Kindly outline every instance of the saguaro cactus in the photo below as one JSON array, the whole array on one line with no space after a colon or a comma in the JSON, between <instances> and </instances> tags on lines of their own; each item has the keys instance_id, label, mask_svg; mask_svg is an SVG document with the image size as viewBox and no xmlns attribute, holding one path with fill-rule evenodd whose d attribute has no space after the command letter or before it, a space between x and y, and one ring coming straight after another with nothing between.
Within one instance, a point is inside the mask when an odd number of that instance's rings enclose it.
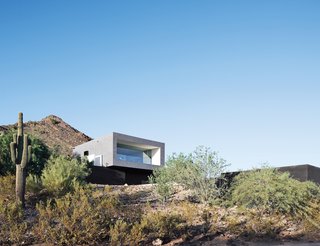
<instances>
[{"instance_id":1,"label":"saguaro cactus","mask_svg":"<svg viewBox=\"0 0 320 246\"><path fill-rule=\"evenodd\" d=\"M28 136L23 134L23 114L20 112L18 116L18 134L13 134L13 142L10 143L11 158L12 162L16 164L16 201L21 203L24 208L25 202L25 196L26 174L26 165L30 162L31 156L31 145L29 145Z\"/></svg>"}]
</instances>

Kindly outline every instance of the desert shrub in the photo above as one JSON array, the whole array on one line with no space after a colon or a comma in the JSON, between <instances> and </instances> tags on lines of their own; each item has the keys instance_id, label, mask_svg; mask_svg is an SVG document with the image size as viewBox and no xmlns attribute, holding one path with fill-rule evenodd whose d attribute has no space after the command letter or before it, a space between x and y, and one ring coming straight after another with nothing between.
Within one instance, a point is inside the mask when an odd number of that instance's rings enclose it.
<instances>
[{"instance_id":1,"label":"desert shrub","mask_svg":"<svg viewBox=\"0 0 320 246\"><path fill-rule=\"evenodd\" d=\"M110 225L109 236L109 241L111 245L141 245L139 244L147 245L151 243L154 239L160 238L167 241L176 237L181 234L182 230L186 228L186 220L182 214L173 207L168 210L155 210L147 205L144 210L144 213L142 210L134 211L136 212L131 211L131 215L128 217L126 213L121 213L120 218ZM121 208L118 208L118 211L121 211Z\"/></svg>"},{"instance_id":2,"label":"desert shrub","mask_svg":"<svg viewBox=\"0 0 320 246\"><path fill-rule=\"evenodd\" d=\"M40 176L46 162L50 156L50 152L47 146L39 139L33 136L29 135L31 143L32 149L32 155L30 163L28 163L27 168L28 173ZM8 132L0 136L0 175L6 175L15 174L15 164L12 163L10 155L10 144L13 140L14 131L8 131Z\"/></svg>"},{"instance_id":3,"label":"desert shrub","mask_svg":"<svg viewBox=\"0 0 320 246\"><path fill-rule=\"evenodd\" d=\"M2 245L7 244L9 245L23 242L23 241L27 243L28 238L27 234L28 226L27 222L25 220L25 216L21 206L14 201L5 201L7 202L0 201L0 244Z\"/></svg>"},{"instance_id":4,"label":"desert shrub","mask_svg":"<svg viewBox=\"0 0 320 246\"><path fill-rule=\"evenodd\" d=\"M148 235L149 240L160 238L175 238L185 226L185 219L180 216L178 212L168 211L150 211L143 216L140 222L140 226L145 234Z\"/></svg>"},{"instance_id":5,"label":"desert shrub","mask_svg":"<svg viewBox=\"0 0 320 246\"><path fill-rule=\"evenodd\" d=\"M34 234L44 242L68 245L96 244L106 238L108 234L108 229L113 218L117 216L117 210L118 202L117 197L111 196L97 196L89 186L76 186L73 193L69 193L62 197L37 205L37 210L39 214L37 223L34 228Z\"/></svg>"},{"instance_id":6,"label":"desert shrub","mask_svg":"<svg viewBox=\"0 0 320 246\"><path fill-rule=\"evenodd\" d=\"M193 191L196 198L200 201L206 203L211 201L219 196L222 190L217 186L217 182L227 165L225 160L219 157L217 152L211 151L211 149L207 147L199 146L193 153L188 155L180 154L179 155L173 154L168 160L165 167L155 170L152 177L150 177L150 182L158 184L156 189L159 195L165 200L173 193L172 184L175 183L182 185L185 189L189 189Z\"/></svg>"},{"instance_id":7,"label":"desert shrub","mask_svg":"<svg viewBox=\"0 0 320 246\"><path fill-rule=\"evenodd\" d=\"M237 207L230 208L221 208L213 210L208 210L209 218L207 223L209 224L209 231L212 233L226 233L231 234L237 236L242 236L248 238L276 238L282 230L286 229L286 227L289 221L293 221L293 217L274 213L273 214L267 213L262 213L255 209L244 209Z\"/></svg>"},{"instance_id":8,"label":"desert shrub","mask_svg":"<svg viewBox=\"0 0 320 246\"><path fill-rule=\"evenodd\" d=\"M110 226L110 244L113 245L125 245L125 243L128 243L127 235L130 230L128 225L125 221L121 220L117 220L115 224Z\"/></svg>"},{"instance_id":9,"label":"desert shrub","mask_svg":"<svg viewBox=\"0 0 320 246\"><path fill-rule=\"evenodd\" d=\"M236 176L234 183L232 184L231 199L232 204L241 206L247 208L254 208L261 212L278 213L296 215L306 215L310 207L308 204L310 200L318 200L320 195L320 189L315 183L309 182L301 182L294 179L289 176L289 173L283 173L271 168L264 168L247 172L243 172Z\"/></svg>"},{"instance_id":10,"label":"desert shrub","mask_svg":"<svg viewBox=\"0 0 320 246\"><path fill-rule=\"evenodd\" d=\"M7 176L0 176L0 201L5 202L3 201L9 200L14 201L15 197L15 177L14 175L11 175Z\"/></svg>"},{"instance_id":11,"label":"desert shrub","mask_svg":"<svg viewBox=\"0 0 320 246\"><path fill-rule=\"evenodd\" d=\"M13 137L13 133L9 134L10 133L6 133L1 135L0 136L0 175L5 175L14 174L15 171L15 167L11 161L10 152L10 142L12 142Z\"/></svg>"},{"instance_id":12,"label":"desert shrub","mask_svg":"<svg viewBox=\"0 0 320 246\"><path fill-rule=\"evenodd\" d=\"M26 180L26 190L29 192L37 194L38 193L42 190L43 187L42 184L40 177L31 174L31 175L28 176Z\"/></svg>"},{"instance_id":13,"label":"desert shrub","mask_svg":"<svg viewBox=\"0 0 320 246\"><path fill-rule=\"evenodd\" d=\"M176 211L168 211L154 210L150 208L145 208L149 211L134 217L141 217L134 222L126 217L123 217L112 224L110 226L109 236L111 245L140 245L138 244L149 245L154 239L160 238L166 241L175 238L180 235L186 226L186 220Z\"/></svg>"},{"instance_id":14,"label":"desert shrub","mask_svg":"<svg viewBox=\"0 0 320 246\"><path fill-rule=\"evenodd\" d=\"M55 195L62 195L73 190L76 184L80 184L85 182L85 179L89 173L89 170L86 162L77 159L73 159L68 157L58 156L58 157L50 159L47 164L42 174L41 179L43 187L51 193Z\"/></svg>"},{"instance_id":15,"label":"desert shrub","mask_svg":"<svg viewBox=\"0 0 320 246\"><path fill-rule=\"evenodd\" d=\"M139 245L145 238L145 236L143 232L143 229L140 223L133 223L135 224L128 223L121 219L117 220L115 224L110 226L109 236L110 238L110 245Z\"/></svg>"},{"instance_id":16,"label":"desert shrub","mask_svg":"<svg viewBox=\"0 0 320 246\"><path fill-rule=\"evenodd\" d=\"M140 223L134 223L131 228L130 233L128 237L128 242L130 242L129 245L138 245L144 240L145 240L146 235L144 233Z\"/></svg>"},{"instance_id":17,"label":"desert shrub","mask_svg":"<svg viewBox=\"0 0 320 246\"><path fill-rule=\"evenodd\" d=\"M184 201L182 202L177 204L172 208L170 209L175 209L179 214L186 222L189 225L191 225L195 223L198 223L204 209L204 208L199 209L199 208L196 204L188 202L189 201Z\"/></svg>"},{"instance_id":18,"label":"desert shrub","mask_svg":"<svg viewBox=\"0 0 320 246\"><path fill-rule=\"evenodd\" d=\"M9 201L6 202L0 201L1 209L0 207L0 212L1 216L5 217L5 220L10 223L14 223L20 221L23 217L23 211L20 205L15 202Z\"/></svg>"},{"instance_id":19,"label":"desert shrub","mask_svg":"<svg viewBox=\"0 0 320 246\"><path fill-rule=\"evenodd\" d=\"M44 170L45 165L49 158L51 153L48 147L39 139L31 135L29 137L31 142L32 150L32 155L30 163L28 163L27 169L27 173L30 174L35 175L39 177L42 173L43 168Z\"/></svg>"},{"instance_id":20,"label":"desert shrub","mask_svg":"<svg viewBox=\"0 0 320 246\"><path fill-rule=\"evenodd\" d=\"M25 215L20 205L15 202L15 176L2 176L0 179L0 240L0 245L6 244L11 245L9 244L19 243L26 240L27 224L24 219Z\"/></svg>"},{"instance_id":21,"label":"desert shrub","mask_svg":"<svg viewBox=\"0 0 320 246\"><path fill-rule=\"evenodd\" d=\"M265 214L261 216L256 210L250 210L245 213L246 218L246 222L245 225L241 224L239 226L239 231L240 231L242 235L254 237L260 236L261 237L275 238L281 231L285 228L287 220L291 218L285 218L285 217L278 214Z\"/></svg>"},{"instance_id":22,"label":"desert shrub","mask_svg":"<svg viewBox=\"0 0 320 246\"><path fill-rule=\"evenodd\" d=\"M157 193L160 197L163 202L167 201L174 192L174 189L172 183L172 174L171 169L173 169L174 168L167 164L166 167L162 168L158 168L153 171L153 175L149 177L149 183L153 183L156 184L156 191Z\"/></svg>"},{"instance_id":23,"label":"desert shrub","mask_svg":"<svg viewBox=\"0 0 320 246\"><path fill-rule=\"evenodd\" d=\"M308 206L309 208L307 216L301 221L303 225L305 233L308 235L312 235L318 240L320 240L319 229L320 231L320 203L318 199L312 199L308 201Z\"/></svg>"},{"instance_id":24,"label":"desert shrub","mask_svg":"<svg viewBox=\"0 0 320 246\"><path fill-rule=\"evenodd\" d=\"M208 206L201 210L201 222L203 233L212 235L221 234L228 234L236 237L257 238L277 238L281 232L294 224L295 218L291 216L287 216L275 213L271 214L269 213L261 213L258 210L239 207L229 207L229 208L214 206Z\"/></svg>"}]
</instances>

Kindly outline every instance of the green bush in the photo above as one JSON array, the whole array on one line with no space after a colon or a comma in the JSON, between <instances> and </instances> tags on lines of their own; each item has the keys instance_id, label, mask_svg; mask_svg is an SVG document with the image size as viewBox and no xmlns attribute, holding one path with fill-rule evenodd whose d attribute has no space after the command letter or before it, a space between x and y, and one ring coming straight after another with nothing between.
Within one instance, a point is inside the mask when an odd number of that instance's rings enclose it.
<instances>
[{"instance_id":1,"label":"green bush","mask_svg":"<svg viewBox=\"0 0 320 246\"><path fill-rule=\"evenodd\" d=\"M74 159L67 157L60 156L55 158L51 158L44 169L41 178L42 184L45 189L49 192L55 195L62 195L67 193L73 190L76 184L80 184L85 182L85 178L89 175L89 170L85 161L81 161L77 159Z\"/></svg>"},{"instance_id":2,"label":"green bush","mask_svg":"<svg viewBox=\"0 0 320 246\"><path fill-rule=\"evenodd\" d=\"M40 177L44 168L46 163L50 157L51 152L50 151L48 147L39 139L31 135L30 134L30 138L32 149L32 157L30 162L27 166L27 173L30 174Z\"/></svg>"},{"instance_id":3,"label":"green bush","mask_svg":"<svg viewBox=\"0 0 320 246\"><path fill-rule=\"evenodd\" d=\"M50 156L50 152L47 146L39 139L33 136L29 136L30 138L32 149L32 154L30 163L28 163L27 168L27 173L35 175L40 176L46 162ZM4 134L0 136L0 175L6 175L15 174L15 164L12 163L10 155L10 144L13 140L14 131L9 131Z\"/></svg>"},{"instance_id":4,"label":"green bush","mask_svg":"<svg viewBox=\"0 0 320 246\"><path fill-rule=\"evenodd\" d=\"M259 211L273 213L273 212L285 214L300 215L306 215L310 207L308 205L310 200L319 199L320 195L320 191L319 186L311 182L300 182L290 177L288 173L279 172L278 170L270 168L263 168L247 172L243 172L236 176L231 188L231 203L240 206L247 208L253 208Z\"/></svg>"},{"instance_id":5,"label":"green bush","mask_svg":"<svg viewBox=\"0 0 320 246\"><path fill-rule=\"evenodd\" d=\"M221 176L227 165L225 160L219 157L217 153L212 151L207 147L199 146L193 153L188 155L180 154L179 155L173 154L168 160L165 167L155 170L152 177L150 177L150 182L158 184L156 189L159 195L165 200L173 193L173 184L175 183L193 191L196 198L200 201L206 203L212 201L220 195L222 189L217 186L217 181Z\"/></svg>"},{"instance_id":6,"label":"green bush","mask_svg":"<svg viewBox=\"0 0 320 246\"><path fill-rule=\"evenodd\" d=\"M158 168L154 170L152 176L149 177L149 183L157 184L156 185L156 191L157 193L160 197L163 202L167 201L174 192L174 187L172 183L172 171L174 167L175 164L170 164L169 160L164 168ZM173 157L168 157L171 158L175 158Z\"/></svg>"},{"instance_id":7,"label":"green bush","mask_svg":"<svg viewBox=\"0 0 320 246\"><path fill-rule=\"evenodd\" d=\"M11 133L5 133L2 135L0 135L0 175L5 175L14 174L15 170L15 165L11 162L10 151L10 143L12 142L13 136L13 132L9 132Z\"/></svg>"}]
</instances>

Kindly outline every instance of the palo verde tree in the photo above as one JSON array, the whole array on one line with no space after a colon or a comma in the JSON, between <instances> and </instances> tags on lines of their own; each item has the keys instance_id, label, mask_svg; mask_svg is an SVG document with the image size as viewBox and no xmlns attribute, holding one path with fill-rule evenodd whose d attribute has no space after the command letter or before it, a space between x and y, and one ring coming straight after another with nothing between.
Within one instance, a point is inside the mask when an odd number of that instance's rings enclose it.
<instances>
[{"instance_id":1,"label":"palo verde tree","mask_svg":"<svg viewBox=\"0 0 320 246\"><path fill-rule=\"evenodd\" d=\"M222 188L217 185L218 181L228 165L225 160L219 157L218 153L207 147L199 146L193 153L186 155L181 153L178 155L174 154L168 158L165 167L161 168L155 170L150 178L150 182L158 184L156 190L163 200L165 200L170 197L174 190L174 184L180 185L186 189L189 189L193 191L196 198L201 202L205 203L212 202L221 195Z\"/></svg>"},{"instance_id":2,"label":"palo verde tree","mask_svg":"<svg viewBox=\"0 0 320 246\"><path fill-rule=\"evenodd\" d=\"M26 175L26 165L30 162L31 158L31 146L29 143L28 135L25 135L23 131L23 114L20 112L18 116L18 134L13 134L13 142L10 143L11 158L12 162L16 164L16 201L20 203L24 208L25 201L25 197Z\"/></svg>"},{"instance_id":3,"label":"palo verde tree","mask_svg":"<svg viewBox=\"0 0 320 246\"><path fill-rule=\"evenodd\" d=\"M260 213L275 213L290 214L294 216L299 216L301 215L306 216L310 211L312 202L318 203L320 196L320 187L316 184L310 181L305 182L301 182L295 179L291 178L289 172L281 172L276 169L268 167L263 167L259 169L255 169L251 171L243 172L236 176L231 187L231 205L235 205L250 209L251 208L256 209Z\"/></svg>"}]
</instances>

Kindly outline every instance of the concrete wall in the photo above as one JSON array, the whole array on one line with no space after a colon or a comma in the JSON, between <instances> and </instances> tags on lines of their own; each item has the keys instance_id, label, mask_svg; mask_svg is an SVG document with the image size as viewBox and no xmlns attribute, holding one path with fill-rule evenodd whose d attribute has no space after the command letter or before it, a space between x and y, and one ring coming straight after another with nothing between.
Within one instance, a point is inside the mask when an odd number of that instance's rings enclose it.
<instances>
[{"instance_id":1,"label":"concrete wall","mask_svg":"<svg viewBox=\"0 0 320 246\"><path fill-rule=\"evenodd\" d=\"M292 177L298 180L303 181L312 181L316 183L320 184L320 168L318 167L307 164L304 164L302 165L288 166L279 168L280 171L285 171L289 172Z\"/></svg>"},{"instance_id":2,"label":"concrete wall","mask_svg":"<svg viewBox=\"0 0 320 246\"><path fill-rule=\"evenodd\" d=\"M287 166L278 168L279 171L285 172L289 172L292 177L300 181L307 181L308 179L308 165L297 165L295 166Z\"/></svg>"},{"instance_id":3,"label":"concrete wall","mask_svg":"<svg viewBox=\"0 0 320 246\"><path fill-rule=\"evenodd\" d=\"M113 165L113 154L114 156L113 147L113 137L111 134L110 136L106 136L101 138L90 141L75 147L73 152L76 154L80 155L82 157L84 156L84 152L87 151L89 152L89 155L93 154L97 156L98 155L102 155L103 157L103 166Z\"/></svg>"},{"instance_id":4,"label":"concrete wall","mask_svg":"<svg viewBox=\"0 0 320 246\"><path fill-rule=\"evenodd\" d=\"M308 180L312 181L316 183L320 184L320 168L309 165L308 166Z\"/></svg>"}]
</instances>

